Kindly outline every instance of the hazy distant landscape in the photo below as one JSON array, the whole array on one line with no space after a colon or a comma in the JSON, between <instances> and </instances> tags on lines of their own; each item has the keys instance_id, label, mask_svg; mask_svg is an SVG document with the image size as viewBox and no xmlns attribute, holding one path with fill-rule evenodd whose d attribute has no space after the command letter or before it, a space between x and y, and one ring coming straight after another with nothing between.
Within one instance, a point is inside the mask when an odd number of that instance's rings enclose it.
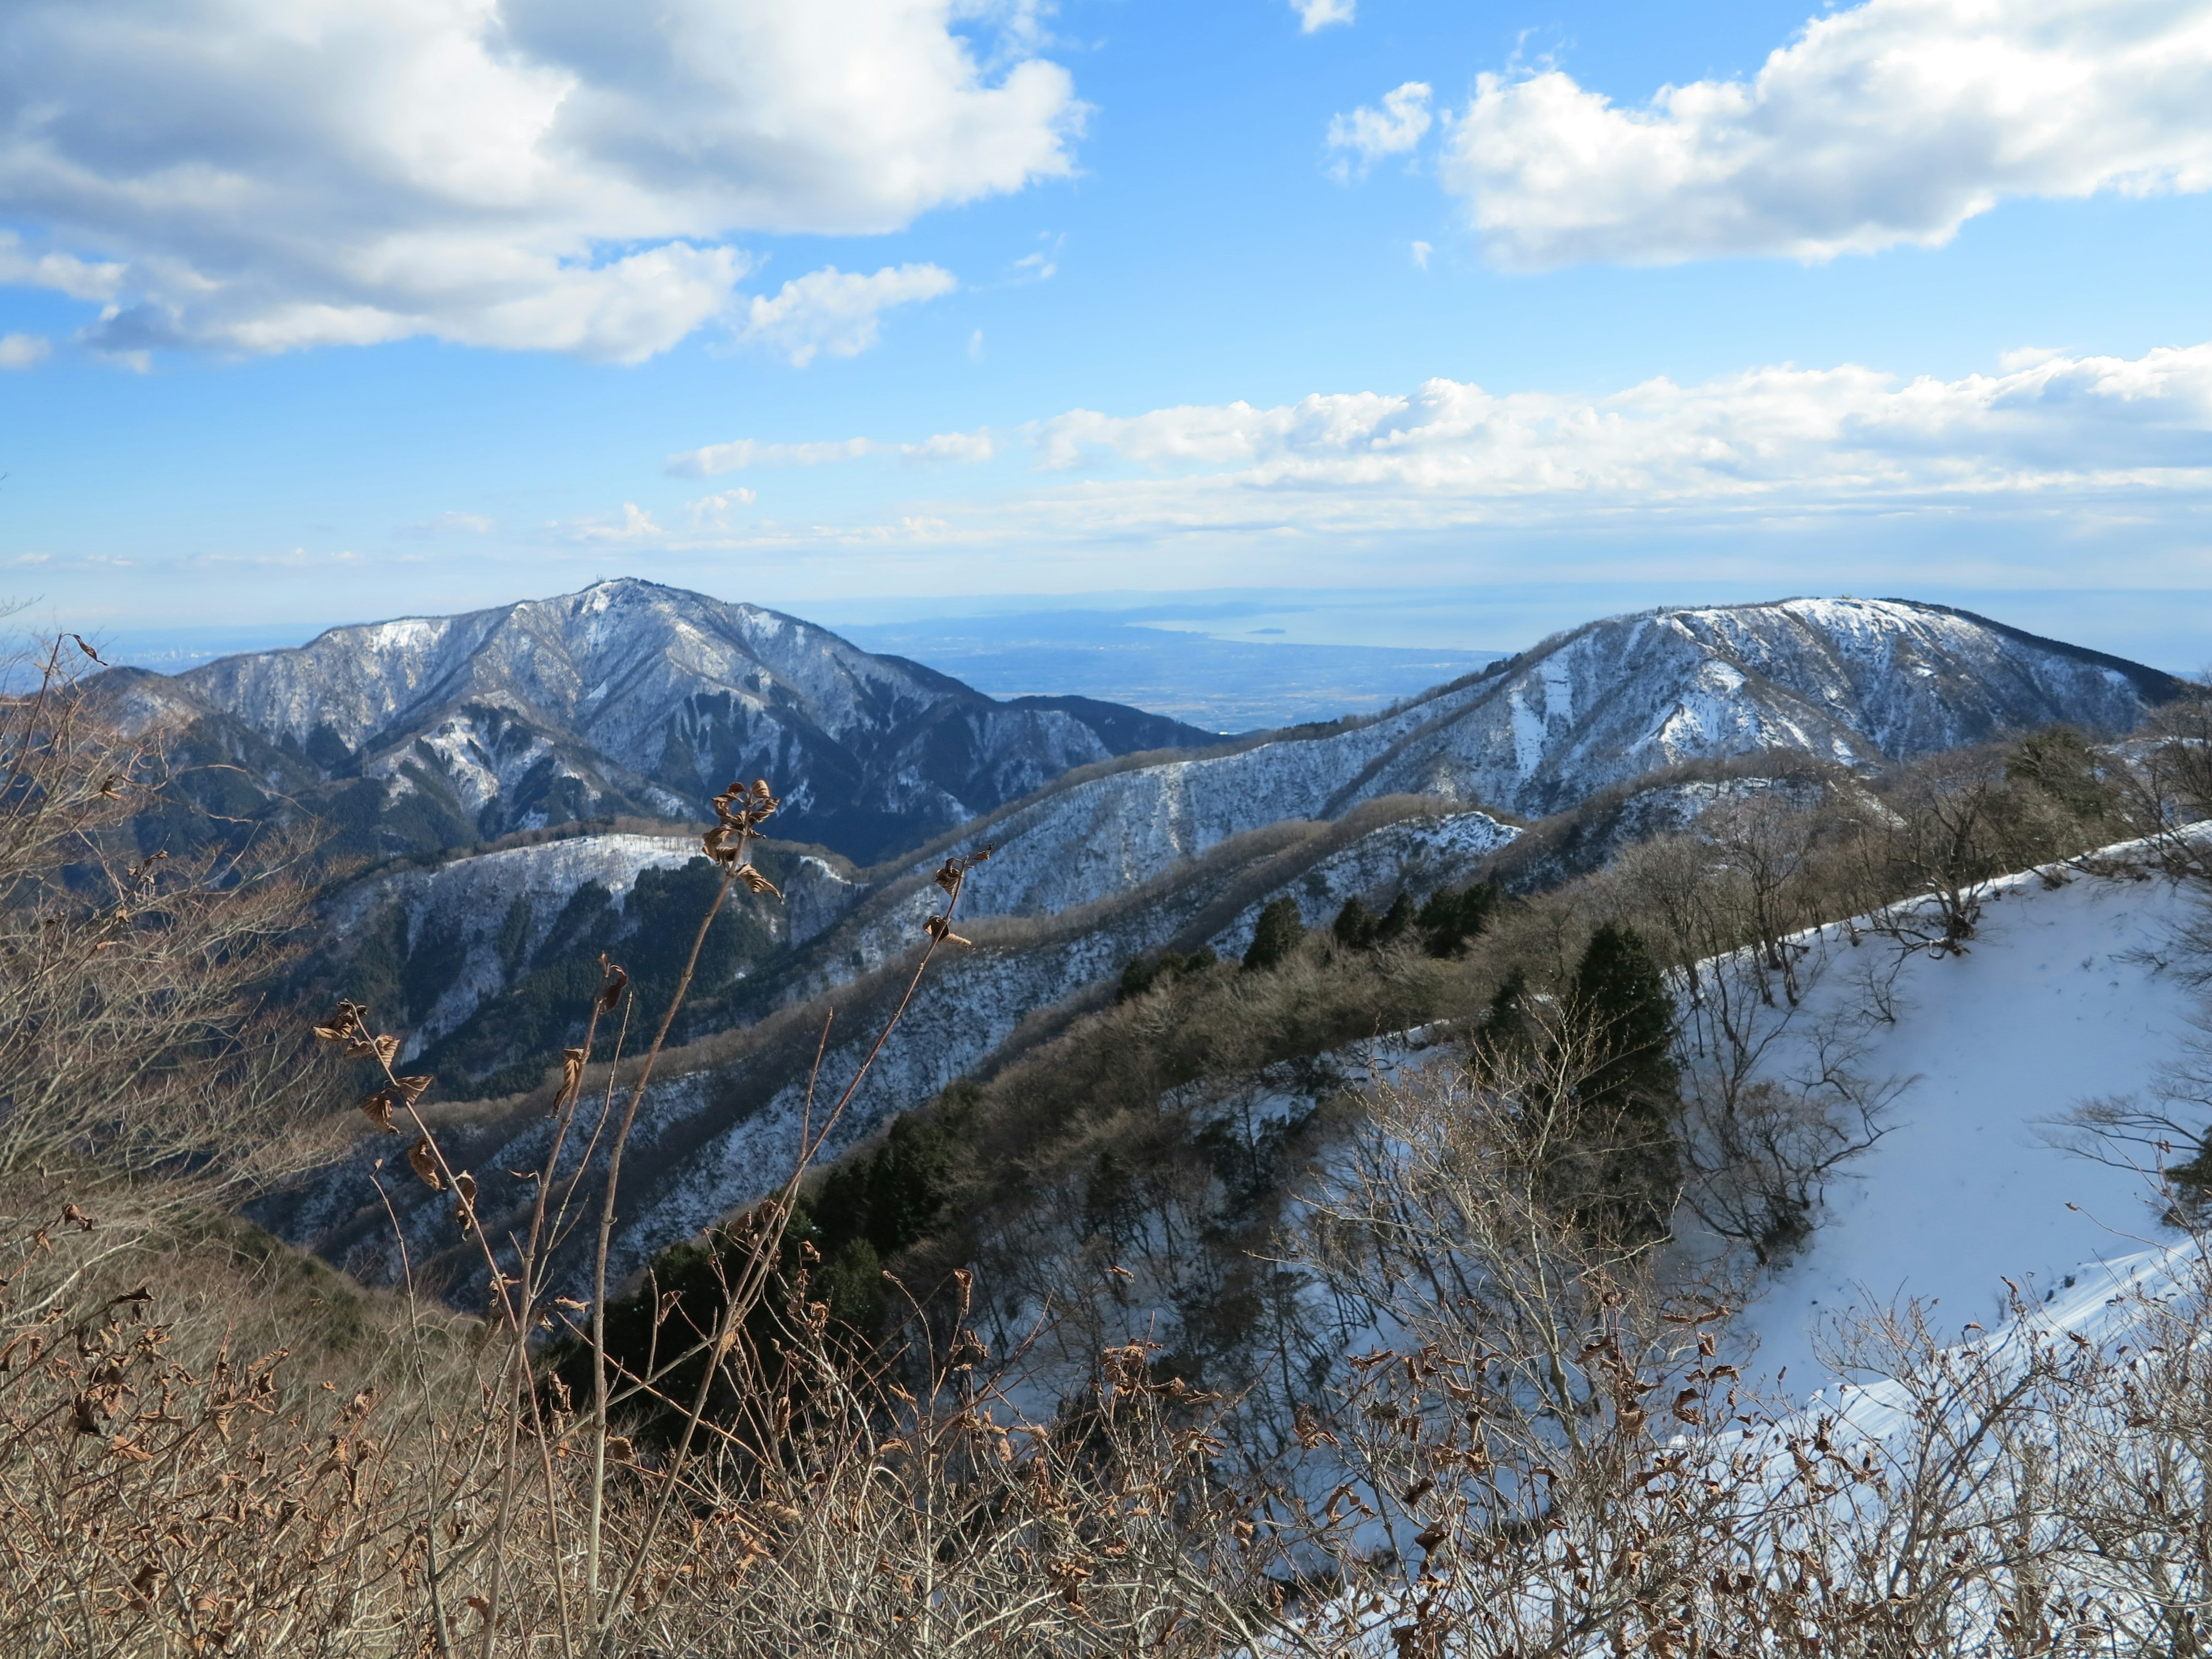
<instances>
[{"instance_id":1,"label":"hazy distant landscape","mask_svg":"<svg viewBox=\"0 0 2212 1659\"><path fill-rule=\"evenodd\" d=\"M848 625L841 631L871 651L906 656L959 678L994 697L1072 693L1125 703L1226 733L1365 714L1487 665L1504 652L1453 652L1364 646L1279 643L1224 636L1233 626L1125 621L1120 612L1066 611L911 623Z\"/></svg>"}]
</instances>

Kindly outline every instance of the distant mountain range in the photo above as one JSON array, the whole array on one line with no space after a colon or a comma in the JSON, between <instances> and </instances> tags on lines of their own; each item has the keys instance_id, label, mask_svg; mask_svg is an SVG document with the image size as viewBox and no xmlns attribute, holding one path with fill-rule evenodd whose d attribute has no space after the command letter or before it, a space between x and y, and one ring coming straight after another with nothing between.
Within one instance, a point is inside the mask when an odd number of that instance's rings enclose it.
<instances>
[{"instance_id":1,"label":"distant mountain range","mask_svg":"<svg viewBox=\"0 0 2212 1659\"><path fill-rule=\"evenodd\" d=\"M996 701L921 664L865 652L823 629L761 608L625 578L564 596L442 618L416 618L331 629L303 647L229 656L173 677L118 670L109 686L137 710L180 722L198 757L224 759L332 822L363 853L436 849L585 818L630 815L686 821L711 817L707 799L734 778L770 777L786 799L778 830L866 863L914 845L1034 790L1073 768L1139 751L1217 743L1218 735L1122 706L1071 696Z\"/></svg>"}]
</instances>

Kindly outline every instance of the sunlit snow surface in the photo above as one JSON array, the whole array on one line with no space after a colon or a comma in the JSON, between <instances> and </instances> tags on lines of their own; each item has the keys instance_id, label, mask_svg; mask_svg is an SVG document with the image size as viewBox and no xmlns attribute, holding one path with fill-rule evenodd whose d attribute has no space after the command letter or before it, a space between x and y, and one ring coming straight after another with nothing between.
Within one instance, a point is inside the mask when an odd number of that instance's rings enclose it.
<instances>
[{"instance_id":1,"label":"sunlit snow surface","mask_svg":"<svg viewBox=\"0 0 2212 1659\"><path fill-rule=\"evenodd\" d=\"M1890 1112L1891 1131L1835 1182L1809 1246L1747 1312L1739 1329L1759 1338L1758 1370L1771 1376L1786 1367L1784 1393L1797 1399L1832 1381L1816 1357L1816 1334L1838 1316L1914 1297L1935 1304L1932 1325L1947 1336L1974 1321L1994 1325L2014 1283L2033 1299L2069 1297L2068 1275L2169 1243L2145 1177L2063 1151L2046 1137L2042 1122L2091 1097L2144 1093L2183 1053L2200 996L2187 982L2176 935L2200 901L2185 887L2162 877L2135 881L2076 873L2056 890L2032 873L1996 884L1966 956L1911 956L1897 978L1896 1023L1871 1028L1861 1068L1911 1081ZM1850 994L1845 975L1832 973L1810 994L1808 1005ZM1897 948L1875 937L1855 947L1828 928L1839 956Z\"/></svg>"}]
</instances>

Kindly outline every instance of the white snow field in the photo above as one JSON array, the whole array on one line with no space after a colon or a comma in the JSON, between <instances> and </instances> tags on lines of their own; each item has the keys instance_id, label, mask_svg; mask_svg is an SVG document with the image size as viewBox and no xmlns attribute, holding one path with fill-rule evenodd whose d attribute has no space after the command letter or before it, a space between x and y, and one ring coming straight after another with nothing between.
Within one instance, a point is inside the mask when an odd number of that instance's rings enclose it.
<instances>
[{"instance_id":1,"label":"white snow field","mask_svg":"<svg viewBox=\"0 0 2212 1659\"><path fill-rule=\"evenodd\" d=\"M2148 1180L2054 1146L2045 1122L2090 1097L2148 1094L2162 1069L2183 1057L2203 994L2191 986L2176 935L2203 901L2190 887L2161 875L2131 879L2060 869L2057 888L2033 872L1990 884L1978 931L1963 956L1915 951L1898 964L1893 1022L1863 1026L1858 1071L1908 1082L1888 1111L1889 1132L1833 1182L1808 1245L1747 1311L1737 1328L1759 1340L1755 1372L1782 1380L1781 1395L1799 1400L1835 1381L1821 1360L1821 1333L1840 1316L1915 1299L1929 1309L1931 1327L1948 1338L1973 1322L1997 1325L2013 1285L2037 1302L2110 1277L2083 1270L2172 1245L2178 1235L2160 1225ZM1899 947L1846 925L1820 930L1831 963L1791 1023L1801 1029L1853 996L1849 958ZM1804 1060L1806 1044L1788 1032L1767 1060L1778 1074Z\"/></svg>"}]
</instances>

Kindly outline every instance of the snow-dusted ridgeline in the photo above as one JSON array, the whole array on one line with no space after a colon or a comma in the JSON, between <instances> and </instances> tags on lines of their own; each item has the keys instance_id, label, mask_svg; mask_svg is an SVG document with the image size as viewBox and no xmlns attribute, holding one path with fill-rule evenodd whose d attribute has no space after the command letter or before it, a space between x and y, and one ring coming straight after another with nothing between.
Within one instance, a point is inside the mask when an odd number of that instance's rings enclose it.
<instances>
[{"instance_id":1,"label":"snow-dusted ridgeline","mask_svg":"<svg viewBox=\"0 0 2212 1659\"><path fill-rule=\"evenodd\" d=\"M413 945L430 928L465 942L460 965L408 1037L410 1054L459 1026L487 1001L509 987L514 962L532 957L544 945L567 904L584 885L596 881L621 908L639 876L647 869L679 868L702 856L698 836L622 833L575 836L449 860L433 867L402 866L380 871L338 890L323 905L323 926L339 944L397 909L404 939ZM799 858L785 882L783 903L761 912L780 944L802 944L831 925L866 889L823 859L809 855ZM519 914L527 918L520 938L501 941L509 918Z\"/></svg>"},{"instance_id":2,"label":"snow-dusted ridgeline","mask_svg":"<svg viewBox=\"0 0 2212 1659\"><path fill-rule=\"evenodd\" d=\"M1285 826L1284 834L1231 847L1110 902L1043 922L984 917L961 923L975 944L940 951L894 1040L885 1047L824 1151L829 1158L874 1133L893 1113L925 1103L949 1083L988 1062L1027 1021L1111 981L1131 957L1176 940L1234 945L1237 927L1267 899L1292 892L1322 920L1354 893L1380 902L1405 885L1421 894L1467 879L1516 832L1480 813L1411 816L1354 836L1331 826ZM638 1121L617 1249L626 1273L668 1244L770 1191L789 1175L804 1113L812 1042L750 1044L741 1038L726 1056L710 1044L671 1054ZM368 1136L346 1162L294 1188L268 1212L272 1225L373 1279L393 1271L387 1225L364 1181L365 1162L390 1151L380 1137ZM921 933L918 914L900 938L881 916L867 937L882 957L831 982L827 1002L839 1009L817 1097L835 1100L859 1066ZM530 1167L544 1155L542 1119L486 1124L467 1157L483 1181L485 1213L522 1193L497 1171ZM576 848L563 878L634 879L658 857L678 863L685 846L647 837L584 837L514 851L542 854L556 847ZM449 1218L438 1202L410 1189L397 1195L418 1260L451 1245ZM496 924L515 890L503 884L471 889L471 913ZM480 857L427 872L401 872L431 917L422 883L491 862ZM529 862L515 860L499 871L512 882L533 873Z\"/></svg>"},{"instance_id":3,"label":"snow-dusted ridgeline","mask_svg":"<svg viewBox=\"0 0 2212 1659\"><path fill-rule=\"evenodd\" d=\"M1289 735L1231 753L1132 769L1058 786L971 828L999 849L987 904L1005 914L1046 914L1097 899L1240 834L1286 818L1336 818L1361 802L1402 793L1534 817L1571 806L1609 787L1680 763L1789 750L1853 767L1883 763L2061 722L2108 734L2130 731L2174 684L2158 672L2023 635L1961 613L1900 601L1798 599L1771 605L1662 611L1592 623L1482 675L1363 726L1326 735Z\"/></svg>"},{"instance_id":4,"label":"snow-dusted ridgeline","mask_svg":"<svg viewBox=\"0 0 2212 1659\"><path fill-rule=\"evenodd\" d=\"M907 848L1082 766L1128 752L1213 742L1212 735L1142 711L1077 698L991 699L952 678L900 659L875 656L798 617L629 578L568 594L449 617L414 618L331 629L303 647L227 657L167 680L137 675L128 693L137 703L221 714L335 777L357 770L404 793L424 788L451 796L483 835L623 810L704 817L704 801L733 778L769 777L785 799L785 832L865 860Z\"/></svg>"}]
</instances>

